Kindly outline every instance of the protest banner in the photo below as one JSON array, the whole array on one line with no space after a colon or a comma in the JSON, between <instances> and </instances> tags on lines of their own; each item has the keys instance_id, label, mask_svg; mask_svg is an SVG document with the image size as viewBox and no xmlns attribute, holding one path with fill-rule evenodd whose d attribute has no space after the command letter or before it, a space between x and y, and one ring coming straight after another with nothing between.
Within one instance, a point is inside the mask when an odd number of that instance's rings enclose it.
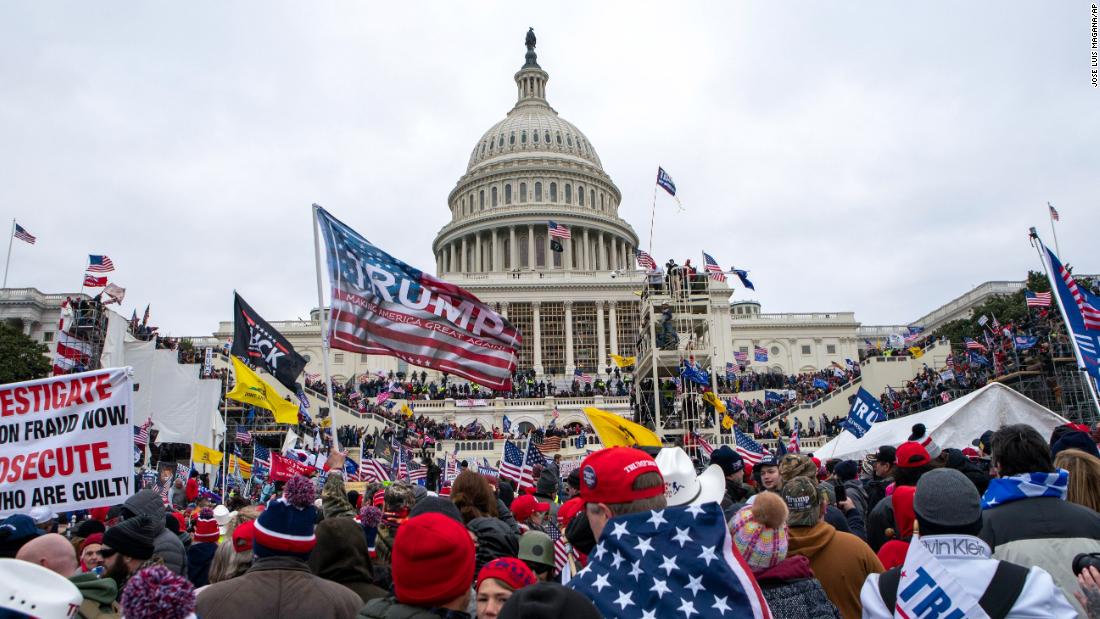
<instances>
[{"instance_id":1,"label":"protest banner","mask_svg":"<svg viewBox=\"0 0 1100 619\"><path fill-rule=\"evenodd\" d=\"M128 368L115 368L66 375L0 386L0 518L15 513L26 513L37 506L48 506L56 513L119 504L134 493L133 463L134 457L134 430L132 418L132 388Z\"/></svg>"},{"instance_id":2,"label":"protest banner","mask_svg":"<svg viewBox=\"0 0 1100 619\"><path fill-rule=\"evenodd\" d=\"M298 460L271 453L271 470L269 479L273 481L286 481L297 475L311 476L317 468L298 461Z\"/></svg>"}]
</instances>

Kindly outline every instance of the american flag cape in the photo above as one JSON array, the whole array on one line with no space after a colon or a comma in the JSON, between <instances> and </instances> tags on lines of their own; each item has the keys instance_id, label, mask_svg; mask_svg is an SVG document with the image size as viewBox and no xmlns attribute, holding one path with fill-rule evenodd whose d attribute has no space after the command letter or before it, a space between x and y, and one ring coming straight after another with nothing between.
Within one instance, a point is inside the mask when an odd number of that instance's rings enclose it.
<instances>
[{"instance_id":1,"label":"american flag cape","mask_svg":"<svg viewBox=\"0 0 1100 619\"><path fill-rule=\"evenodd\" d=\"M405 264L380 249L320 207L315 207L316 218L325 239L332 295L332 318L328 334L333 348L356 353L393 356L410 363L459 376L492 389L509 390L521 337L514 326L471 293Z\"/></svg>"},{"instance_id":2,"label":"american flag cape","mask_svg":"<svg viewBox=\"0 0 1100 619\"><path fill-rule=\"evenodd\" d=\"M732 552L732 540L720 505L713 503L629 514L613 518L589 558L589 565L568 582L567 586L589 597L605 617L637 617L654 619L668 617L689 617L693 619L748 617L767 619L771 617L766 601L740 554Z\"/></svg>"}]
</instances>

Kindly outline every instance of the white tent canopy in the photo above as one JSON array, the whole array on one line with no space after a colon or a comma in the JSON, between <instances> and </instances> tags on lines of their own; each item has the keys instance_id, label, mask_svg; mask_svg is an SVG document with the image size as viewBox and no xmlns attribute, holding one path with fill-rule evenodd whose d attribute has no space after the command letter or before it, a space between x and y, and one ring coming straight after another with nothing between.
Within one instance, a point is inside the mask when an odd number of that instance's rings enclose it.
<instances>
[{"instance_id":1,"label":"white tent canopy","mask_svg":"<svg viewBox=\"0 0 1100 619\"><path fill-rule=\"evenodd\" d=\"M1065 419L1016 391L1000 383L994 382L963 397L923 412L874 424L862 438L857 438L846 430L813 453L822 460L830 458L859 459L883 445L898 446L910 437L913 424L923 423L935 443L941 447L964 448L988 429L994 430L1004 425L1020 423L1032 426L1045 437L1049 436L1055 427L1069 422Z\"/></svg>"}]
</instances>

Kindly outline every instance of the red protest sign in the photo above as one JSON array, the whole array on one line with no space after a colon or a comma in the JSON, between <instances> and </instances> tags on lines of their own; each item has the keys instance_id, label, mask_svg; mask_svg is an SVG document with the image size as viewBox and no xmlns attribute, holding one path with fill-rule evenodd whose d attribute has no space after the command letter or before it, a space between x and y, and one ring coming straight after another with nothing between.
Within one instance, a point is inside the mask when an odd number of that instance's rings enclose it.
<instances>
[{"instance_id":1,"label":"red protest sign","mask_svg":"<svg viewBox=\"0 0 1100 619\"><path fill-rule=\"evenodd\" d=\"M309 476L316 470L311 466L300 462L296 460L273 453L271 455L271 470L269 478L273 481L286 481L297 475Z\"/></svg>"}]
</instances>

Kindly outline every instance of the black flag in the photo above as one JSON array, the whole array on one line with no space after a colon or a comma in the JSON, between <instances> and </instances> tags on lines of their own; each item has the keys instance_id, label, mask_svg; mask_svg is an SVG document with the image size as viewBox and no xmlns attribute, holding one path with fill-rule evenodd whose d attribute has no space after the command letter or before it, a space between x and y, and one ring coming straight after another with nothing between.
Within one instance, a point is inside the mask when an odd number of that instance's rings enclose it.
<instances>
[{"instance_id":1,"label":"black flag","mask_svg":"<svg viewBox=\"0 0 1100 619\"><path fill-rule=\"evenodd\" d=\"M249 361L253 365L263 368L273 376L283 385L293 392L297 391L296 381L306 365L306 360L294 350L289 341L257 314L239 295L235 293L234 308L234 337L231 350L232 354Z\"/></svg>"},{"instance_id":2,"label":"black flag","mask_svg":"<svg viewBox=\"0 0 1100 619\"><path fill-rule=\"evenodd\" d=\"M556 238L551 238L550 243L550 248L553 252L559 253L563 252L563 247L560 241Z\"/></svg>"}]
</instances>

